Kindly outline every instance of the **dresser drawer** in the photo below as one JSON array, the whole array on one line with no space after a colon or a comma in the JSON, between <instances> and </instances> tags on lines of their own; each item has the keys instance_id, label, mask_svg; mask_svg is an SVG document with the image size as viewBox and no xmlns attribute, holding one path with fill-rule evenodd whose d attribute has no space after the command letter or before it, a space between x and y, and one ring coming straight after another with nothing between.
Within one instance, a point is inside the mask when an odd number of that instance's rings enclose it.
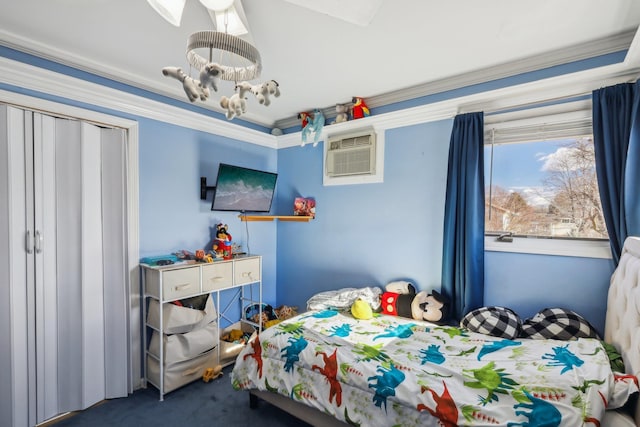
<instances>
[{"instance_id":1,"label":"dresser drawer","mask_svg":"<svg viewBox=\"0 0 640 427\"><path fill-rule=\"evenodd\" d=\"M204 292L231 287L233 284L233 262L222 262L220 263L216 263L204 265L202 267L202 291Z\"/></svg>"},{"instance_id":2,"label":"dresser drawer","mask_svg":"<svg viewBox=\"0 0 640 427\"><path fill-rule=\"evenodd\" d=\"M150 278L147 275L148 282L147 293L160 299L159 291L160 287L159 279L162 274L162 299L166 301L194 295L200 293L200 269L196 266L192 267L156 272L152 272L157 274L152 274Z\"/></svg>"},{"instance_id":3,"label":"dresser drawer","mask_svg":"<svg viewBox=\"0 0 640 427\"><path fill-rule=\"evenodd\" d=\"M261 270L260 265L260 258L249 258L251 259L235 260L234 285L238 285L255 282L261 280L260 274Z\"/></svg>"}]
</instances>

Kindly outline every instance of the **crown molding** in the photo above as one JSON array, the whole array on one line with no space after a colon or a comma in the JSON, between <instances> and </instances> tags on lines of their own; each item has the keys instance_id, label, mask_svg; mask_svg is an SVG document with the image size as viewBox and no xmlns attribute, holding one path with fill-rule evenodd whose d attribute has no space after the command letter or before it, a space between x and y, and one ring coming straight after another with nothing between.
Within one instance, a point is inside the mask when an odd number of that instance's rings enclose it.
<instances>
[{"instance_id":1,"label":"crown molding","mask_svg":"<svg viewBox=\"0 0 640 427\"><path fill-rule=\"evenodd\" d=\"M124 113L143 117L255 144L272 148L276 148L277 144L276 137L272 135L195 112L177 107L101 85L6 58L0 57L0 82L20 88L31 90L77 102L85 103L113 110L119 113Z\"/></svg>"},{"instance_id":2,"label":"crown molding","mask_svg":"<svg viewBox=\"0 0 640 427\"><path fill-rule=\"evenodd\" d=\"M0 29L0 45L31 55L85 72L139 89L170 98L181 102L185 101L185 95L180 85L175 84L175 80L167 80L163 85L145 76L134 74L125 69L114 67L110 64L92 60L84 57L80 57L63 49L28 38ZM268 123L263 119L249 111L243 114L242 120L261 126L271 127L273 123ZM200 103L198 107L225 115L225 110L216 103Z\"/></svg>"},{"instance_id":3,"label":"crown molding","mask_svg":"<svg viewBox=\"0 0 640 427\"><path fill-rule=\"evenodd\" d=\"M628 49L636 34L636 30L630 30L608 37L556 50L510 62L486 68L441 79L379 95L365 98L370 109L434 94L496 80L595 57ZM286 129L300 124L295 116L276 121L275 127ZM323 113L327 118L335 116L335 105L322 109ZM639 40L636 44L640 44Z\"/></svg>"},{"instance_id":4,"label":"crown molding","mask_svg":"<svg viewBox=\"0 0 640 427\"><path fill-rule=\"evenodd\" d=\"M108 87L6 58L0 57L0 82L15 87L13 91L8 87L9 94L24 89L61 98L68 104L78 102L113 110L110 114L139 116L275 149L292 147L300 144L300 132L276 136L248 128L196 112L169 105ZM364 127L372 127L378 130L383 130L450 118L459 113L477 111L492 113L506 110L531 107L541 103L564 100L589 94L595 89L614 84L636 80L640 74L640 67L629 68L624 62L527 83L450 99L346 122L325 126L322 136L358 131ZM20 95L6 96L4 102L19 103Z\"/></svg>"},{"instance_id":5,"label":"crown molding","mask_svg":"<svg viewBox=\"0 0 640 427\"><path fill-rule=\"evenodd\" d=\"M456 114L480 111L487 113L496 113L517 109L528 109L552 101L563 101L591 94L593 90L602 87L636 80L640 72L640 68L629 69L621 63L554 77L527 83L446 100L383 114L326 126L323 129L323 140L329 135L352 132L368 127L383 130L433 121L453 118ZM287 148L301 144L300 131L278 137L278 148Z\"/></svg>"}]
</instances>

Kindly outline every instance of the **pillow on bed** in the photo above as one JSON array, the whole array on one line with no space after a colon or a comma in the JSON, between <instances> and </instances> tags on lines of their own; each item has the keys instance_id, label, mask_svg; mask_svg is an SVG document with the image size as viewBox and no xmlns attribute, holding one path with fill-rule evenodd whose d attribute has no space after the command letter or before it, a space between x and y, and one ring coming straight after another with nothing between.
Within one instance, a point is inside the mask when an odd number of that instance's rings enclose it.
<instances>
[{"instance_id":1,"label":"pillow on bed","mask_svg":"<svg viewBox=\"0 0 640 427\"><path fill-rule=\"evenodd\" d=\"M489 307L482 307L468 313L460 322L460 326L468 329L471 331L508 339L512 339L517 338L520 334L522 325L522 321L518 315L512 310L504 307L491 306Z\"/></svg>"},{"instance_id":2,"label":"pillow on bed","mask_svg":"<svg viewBox=\"0 0 640 427\"><path fill-rule=\"evenodd\" d=\"M599 338L597 333L587 320L578 314L568 309L556 308L546 308L523 322L521 337L535 339L548 339L569 340L581 338Z\"/></svg>"}]
</instances>

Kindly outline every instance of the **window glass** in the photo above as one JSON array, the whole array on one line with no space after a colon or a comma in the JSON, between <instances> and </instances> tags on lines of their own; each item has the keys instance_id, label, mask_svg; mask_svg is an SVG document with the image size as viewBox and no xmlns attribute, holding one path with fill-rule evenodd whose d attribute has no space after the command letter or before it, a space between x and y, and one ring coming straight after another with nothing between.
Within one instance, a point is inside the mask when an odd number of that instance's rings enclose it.
<instances>
[{"instance_id":1,"label":"window glass","mask_svg":"<svg viewBox=\"0 0 640 427\"><path fill-rule=\"evenodd\" d=\"M500 234L510 232L517 236L527 236L590 239L607 239L608 235L605 227L599 195L595 167L594 149L592 136L541 141L498 144L485 145L485 230L487 234Z\"/></svg>"}]
</instances>

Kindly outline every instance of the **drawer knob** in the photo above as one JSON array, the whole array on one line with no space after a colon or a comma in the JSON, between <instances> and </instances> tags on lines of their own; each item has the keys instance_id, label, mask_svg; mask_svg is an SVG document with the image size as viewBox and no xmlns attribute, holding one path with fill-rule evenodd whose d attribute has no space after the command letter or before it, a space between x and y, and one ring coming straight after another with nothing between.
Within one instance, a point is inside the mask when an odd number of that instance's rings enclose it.
<instances>
[{"instance_id":1,"label":"drawer knob","mask_svg":"<svg viewBox=\"0 0 640 427\"><path fill-rule=\"evenodd\" d=\"M174 288L175 291L177 291L181 290L190 286L189 282L184 284L176 285Z\"/></svg>"},{"instance_id":2,"label":"drawer knob","mask_svg":"<svg viewBox=\"0 0 640 427\"><path fill-rule=\"evenodd\" d=\"M210 281L220 281L224 279L224 276L218 276L210 278Z\"/></svg>"}]
</instances>

